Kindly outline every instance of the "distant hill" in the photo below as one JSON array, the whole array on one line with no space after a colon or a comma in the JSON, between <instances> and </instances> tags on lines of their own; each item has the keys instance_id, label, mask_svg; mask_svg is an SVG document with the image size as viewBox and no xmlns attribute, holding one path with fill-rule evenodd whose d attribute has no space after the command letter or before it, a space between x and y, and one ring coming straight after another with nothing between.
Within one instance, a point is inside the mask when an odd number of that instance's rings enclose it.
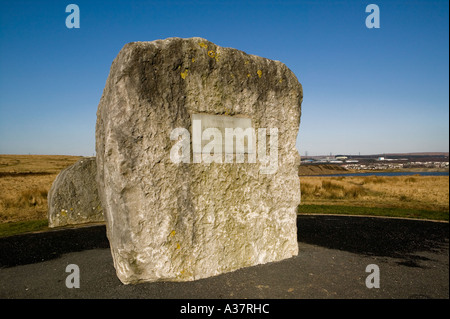
<instances>
[{"instance_id":1,"label":"distant hill","mask_svg":"<svg viewBox=\"0 0 450 319\"><path fill-rule=\"evenodd\" d=\"M317 175L336 174L344 173L348 172L348 170L341 166L337 165L326 164L323 164L319 165L300 165L299 168L298 174L299 176L306 175Z\"/></svg>"}]
</instances>

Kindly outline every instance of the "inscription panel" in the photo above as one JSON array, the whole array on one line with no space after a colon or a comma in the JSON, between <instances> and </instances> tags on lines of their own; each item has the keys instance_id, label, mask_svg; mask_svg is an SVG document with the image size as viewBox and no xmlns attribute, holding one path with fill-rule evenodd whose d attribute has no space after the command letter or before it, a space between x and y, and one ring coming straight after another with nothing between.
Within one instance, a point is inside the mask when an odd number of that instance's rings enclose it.
<instances>
[{"instance_id":1,"label":"inscription panel","mask_svg":"<svg viewBox=\"0 0 450 319\"><path fill-rule=\"evenodd\" d=\"M246 154L254 153L255 135L254 129L252 129L252 123L251 118L240 117L220 115L198 114L192 114L192 133L193 153L201 153L204 147L208 144L210 146L214 145L221 149L224 154L232 154L243 153L238 151L237 145L241 139L243 140L244 150ZM210 130L204 133L208 129L218 129L212 131ZM219 132L221 134L213 134Z\"/></svg>"}]
</instances>

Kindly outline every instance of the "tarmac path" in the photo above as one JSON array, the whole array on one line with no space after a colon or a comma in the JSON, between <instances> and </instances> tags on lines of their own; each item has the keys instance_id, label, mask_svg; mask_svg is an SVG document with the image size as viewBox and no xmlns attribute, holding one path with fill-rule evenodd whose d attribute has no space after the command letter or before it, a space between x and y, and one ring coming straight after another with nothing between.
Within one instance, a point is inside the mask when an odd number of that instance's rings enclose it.
<instances>
[{"instance_id":1,"label":"tarmac path","mask_svg":"<svg viewBox=\"0 0 450 319\"><path fill-rule=\"evenodd\" d=\"M116 276L104 225L84 227L0 238L0 299L30 298L92 298L209 299L361 299L418 299L429 298L436 299L449 299L449 223L400 219L367 217L320 215L299 215L298 220L298 232L299 252L298 256L282 261L242 269L213 277L190 282L161 282L123 285ZM67 288L65 283L69 273L65 271L68 264L77 264L80 271L80 288ZM374 274L366 271L366 267L372 264L378 265L380 288L367 288L366 278Z\"/></svg>"}]
</instances>

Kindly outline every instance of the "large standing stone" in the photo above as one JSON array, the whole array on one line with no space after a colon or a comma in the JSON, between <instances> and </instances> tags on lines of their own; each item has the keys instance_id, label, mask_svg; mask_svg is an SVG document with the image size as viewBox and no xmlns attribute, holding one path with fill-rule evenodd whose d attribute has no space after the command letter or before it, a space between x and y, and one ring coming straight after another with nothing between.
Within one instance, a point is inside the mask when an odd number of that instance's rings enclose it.
<instances>
[{"instance_id":1,"label":"large standing stone","mask_svg":"<svg viewBox=\"0 0 450 319\"><path fill-rule=\"evenodd\" d=\"M98 194L96 178L96 160L94 156L81 159L73 165L61 171L54 181L48 195L48 217L49 227L55 227L78 224L100 222L104 222L103 212Z\"/></svg>"},{"instance_id":2,"label":"large standing stone","mask_svg":"<svg viewBox=\"0 0 450 319\"><path fill-rule=\"evenodd\" d=\"M283 63L248 54L235 49L220 47L202 38L172 38L150 42L137 42L126 44L113 62L97 112L96 141L99 192L105 212L107 231L117 275L123 283L163 280L188 281L215 275L243 267L285 259L298 254L296 219L296 208L300 202L300 190L297 171L300 160L295 144L300 121L302 88L295 76ZM271 128L278 129L277 163L275 170L264 171L259 157L256 162L232 163L195 163L192 147L203 147L205 142L188 141L187 155L181 163L174 162L171 152L178 139L171 140L171 134L175 128L185 128L194 139L192 120L206 118L208 123L228 123L232 126L239 126L237 118L245 118L241 122L256 129L265 128L268 136ZM263 130L258 136L266 138ZM215 140L214 145L224 145Z\"/></svg>"}]
</instances>

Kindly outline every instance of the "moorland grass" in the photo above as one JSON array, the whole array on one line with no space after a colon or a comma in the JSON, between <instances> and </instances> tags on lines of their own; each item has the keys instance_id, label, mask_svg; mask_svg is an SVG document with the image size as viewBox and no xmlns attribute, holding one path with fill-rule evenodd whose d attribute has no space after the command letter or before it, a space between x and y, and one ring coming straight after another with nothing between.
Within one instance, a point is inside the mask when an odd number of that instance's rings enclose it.
<instances>
[{"instance_id":1,"label":"moorland grass","mask_svg":"<svg viewBox=\"0 0 450 319\"><path fill-rule=\"evenodd\" d=\"M40 220L34 220L15 222L4 223L0 223L0 237L4 237L26 233L40 231L44 231L48 229L48 219L42 219Z\"/></svg>"},{"instance_id":2,"label":"moorland grass","mask_svg":"<svg viewBox=\"0 0 450 319\"><path fill-rule=\"evenodd\" d=\"M304 176L300 177L302 202L298 209L299 214L345 214L413 218L421 218L448 221L449 209L449 176L417 176L408 176L383 177L377 176L353 177L332 177ZM67 156L15 155L0 155L0 236L8 236L21 233L43 230L47 229L47 195L54 180L60 171L76 162L81 157Z\"/></svg>"},{"instance_id":3,"label":"moorland grass","mask_svg":"<svg viewBox=\"0 0 450 319\"><path fill-rule=\"evenodd\" d=\"M441 211L434 211L414 209L409 209L394 207L368 207L352 206L330 205L312 205L304 204L298 206L297 214L326 214L347 215L370 216L390 217L401 218L406 218L423 219L441 221L449 221L449 213Z\"/></svg>"},{"instance_id":4,"label":"moorland grass","mask_svg":"<svg viewBox=\"0 0 450 319\"><path fill-rule=\"evenodd\" d=\"M320 213L370 215L411 218L422 218L448 221L449 209L449 176L423 176L415 175L411 176L382 177L378 176L352 177L317 177L300 177L302 202L298 209L299 213Z\"/></svg>"}]
</instances>

